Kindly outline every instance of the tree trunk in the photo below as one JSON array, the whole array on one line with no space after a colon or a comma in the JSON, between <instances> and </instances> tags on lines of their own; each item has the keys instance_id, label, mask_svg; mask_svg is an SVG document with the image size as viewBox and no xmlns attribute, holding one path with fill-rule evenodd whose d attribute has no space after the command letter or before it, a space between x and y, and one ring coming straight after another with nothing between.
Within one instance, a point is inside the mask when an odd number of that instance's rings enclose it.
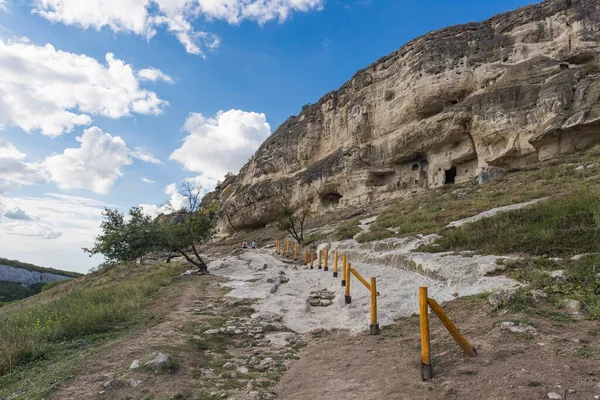
<instances>
[{"instance_id":1,"label":"tree trunk","mask_svg":"<svg viewBox=\"0 0 600 400\"><path fill-rule=\"evenodd\" d=\"M193 260L191 257L190 258L186 252L180 249L176 250L185 257L187 261L198 267L200 273L207 274L208 274L208 268L207 266L201 258L197 255L197 260Z\"/></svg>"},{"instance_id":2,"label":"tree trunk","mask_svg":"<svg viewBox=\"0 0 600 400\"><path fill-rule=\"evenodd\" d=\"M199 262L194 265L198 266L201 273L208 273L208 268L200 256L196 248L195 244L192 243L192 249L198 261Z\"/></svg>"}]
</instances>

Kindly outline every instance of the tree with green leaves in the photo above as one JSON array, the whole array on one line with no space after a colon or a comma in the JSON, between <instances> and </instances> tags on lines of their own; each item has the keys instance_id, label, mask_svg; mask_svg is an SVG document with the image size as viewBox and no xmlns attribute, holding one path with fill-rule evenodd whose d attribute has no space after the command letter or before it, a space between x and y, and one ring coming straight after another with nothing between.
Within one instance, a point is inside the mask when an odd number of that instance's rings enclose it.
<instances>
[{"instance_id":1,"label":"tree with green leaves","mask_svg":"<svg viewBox=\"0 0 600 400\"><path fill-rule=\"evenodd\" d=\"M141 208L137 207L131 208L127 219L122 212L106 208L103 213L104 220L101 225L101 233L97 236L93 247L82 249L91 255L102 254L109 263L130 262L134 261L153 251L163 251L180 254L189 262L197 267L201 273L207 273L208 269L199 252L198 246L206 242L212 237L214 230L212 220L215 210L215 206L207 208L201 206L201 190L187 181L179 188L178 204L168 203L163 206L164 213L154 220L143 212Z\"/></svg>"},{"instance_id":2,"label":"tree with green leaves","mask_svg":"<svg viewBox=\"0 0 600 400\"><path fill-rule=\"evenodd\" d=\"M140 207L134 207L129 210L129 218L127 219L124 214L115 209L105 208L102 214L104 219L101 225L101 233L95 238L95 242L93 248L83 248L84 251L91 255L102 254L108 263L132 262L153 250L156 245L158 234L151 217L145 214Z\"/></svg>"},{"instance_id":3,"label":"tree with green leaves","mask_svg":"<svg viewBox=\"0 0 600 400\"><path fill-rule=\"evenodd\" d=\"M176 205L171 202L165 206L167 213L160 220L159 226L160 232L160 247L165 250L181 254L187 261L198 267L200 273L208 273L208 267L199 254L198 245L206 242L212 237L214 230L212 219L216 210L214 205L208 208L202 207L202 193L200 189L189 182L184 182L180 187L178 193L181 204Z\"/></svg>"}]
</instances>

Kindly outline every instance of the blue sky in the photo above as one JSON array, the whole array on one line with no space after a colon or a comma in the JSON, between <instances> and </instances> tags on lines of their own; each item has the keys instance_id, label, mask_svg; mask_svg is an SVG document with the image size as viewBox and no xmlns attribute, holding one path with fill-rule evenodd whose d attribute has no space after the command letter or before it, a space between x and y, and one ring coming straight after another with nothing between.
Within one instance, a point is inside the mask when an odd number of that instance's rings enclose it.
<instances>
[{"instance_id":1,"label":"blue sky","mask_svg":"<svg viewBox=\"0 0 600 400\"><path fill-rule=\"evenodd\" d=\"M79 248L91 244L99 226L99 211L104 204L124 209L141 204L156 205L173 198L167 186L195 176L207 189L227 171L241 167L264 138L288 117L299 112L303 104L316 102L322 95L341 86L353 74L412 39L430 31L455 24L481 20L536 1L512 0L491 1L469 0L153 0L0 0L0 119L0 256L83 273L100 262L100 258L88 259ZM124 72L107 64L107 53L126 67ZM70 170L79 161L87 171ZM42 124L50 120L56 123L45 131ZM64 118L78 121L71 128ZM54 49L43 49L49 43Z\"/></svg>"}]
</instances>

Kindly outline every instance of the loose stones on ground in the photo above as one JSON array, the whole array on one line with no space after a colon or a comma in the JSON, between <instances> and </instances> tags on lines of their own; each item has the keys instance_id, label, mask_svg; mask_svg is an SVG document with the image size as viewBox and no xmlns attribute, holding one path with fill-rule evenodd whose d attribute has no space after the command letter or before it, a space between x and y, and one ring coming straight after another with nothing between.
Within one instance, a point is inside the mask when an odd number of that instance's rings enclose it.
<instances>
[{"instance_id":1,"label":"loose stones on ground","mask_svg":"<svg viewBox=\"0 0 600 400\"><path fill-rule=\"evenodd\" d=\"M518 323L518 324L511 321L506 321L501 323L501 329L508 330L511 332L516 333L525 333L536 334L537 332L535 328L529 325Z\"/></svg>"},{"instance_id":2,"label":"loose stones on ground","mask_svg":"<svg viewBox=\"0 0 600 400\"><path fill-rule=\"evenodd\" d=\"M330 291L326 289L322 289L320 290L311 292L308 299L309 304L314 307L324 307L332 305L335 298L335 293Z\"/></svg>"}]
</instances>

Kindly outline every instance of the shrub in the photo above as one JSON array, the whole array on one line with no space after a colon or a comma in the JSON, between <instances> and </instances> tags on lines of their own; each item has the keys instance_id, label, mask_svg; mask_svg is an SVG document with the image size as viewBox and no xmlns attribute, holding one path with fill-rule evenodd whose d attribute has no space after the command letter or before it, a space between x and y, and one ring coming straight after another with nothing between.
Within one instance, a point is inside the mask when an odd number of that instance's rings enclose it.
<instances>
[{"instance_id":1,"label":"shrub","mask_svg":"<svg viewBox=\"0 0 600 400\"><path fill-rule=\"evenodd\" d=\"M337 229L336 235L338 240L352 239L355 235L361 231L358 225L360 221L357 219L353 219L339 225Z\"/></svg>"}]
</instances>

